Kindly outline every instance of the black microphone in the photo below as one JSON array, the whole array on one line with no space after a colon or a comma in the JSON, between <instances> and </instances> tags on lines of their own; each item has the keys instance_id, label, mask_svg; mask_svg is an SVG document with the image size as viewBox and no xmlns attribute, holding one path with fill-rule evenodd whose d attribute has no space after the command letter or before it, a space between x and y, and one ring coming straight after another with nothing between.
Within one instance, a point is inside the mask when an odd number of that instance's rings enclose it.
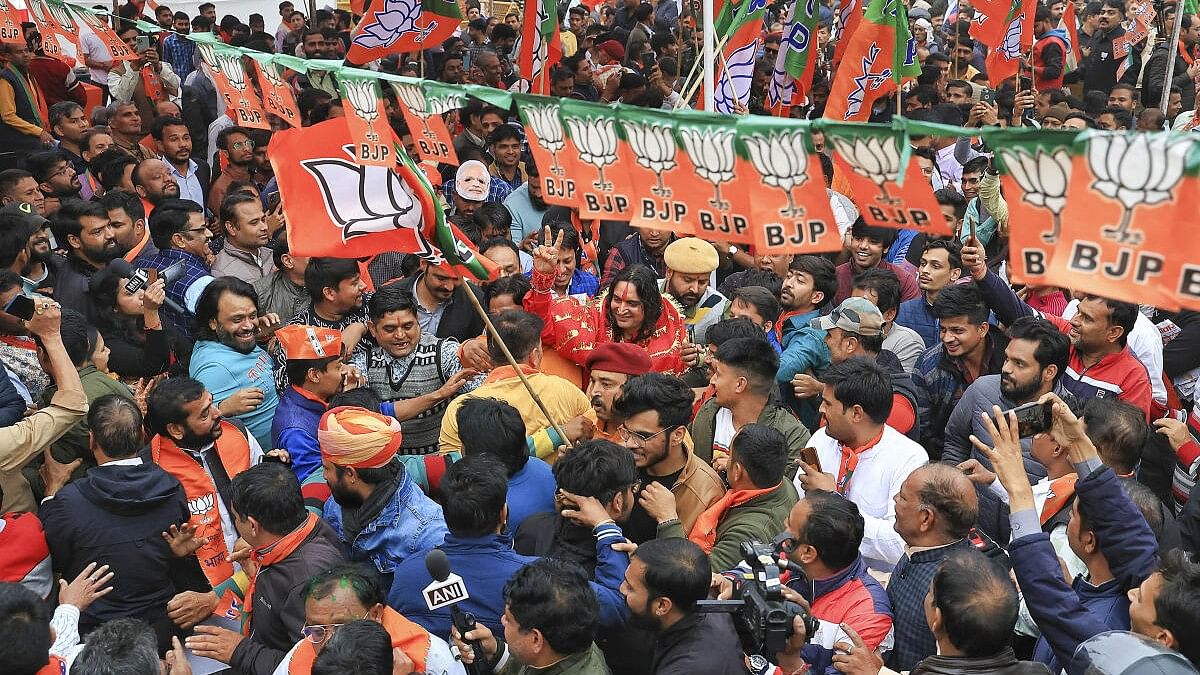
<instances>
[{"instance_id":1,"label":"black microphone","mask_svg":"<svg viewBox=\"0 0 1200 675\"><path fill-rule=\"evenodd\" d=\"M117 274L126 278L131 279L138 275L139 270L135 268L127 261L121 258L117 258L108 263L108 269ZM177 271L171 269L176 266L174 265L160 273L160 278L164 279L165 284L169 284L178 278L181 268ZM169 297L164 296L164 305L181 315L185 315L188 313L182 307ZM172 276L165 273L175 271Z\"/></svg>"},{"instance_id":2,"label":"black microphone","mask_svg":"<svg viewBox=\"0 0 1200 675\"><path fill-rule=\"evenodd\" d=\"M472 651L474 658L470 664L463 664L469 675L490 675L483 649L479 640L466 640L465 635L476 628L476 620L472 613L461 611L457 603L469 599L465 584L462 578L451 572L448 558L442 549L434 549L425 554L425 567L434 581L422 590L427 606L431 611L444 607L450 607L453 626Z\"/></svg>"}]
</instances>

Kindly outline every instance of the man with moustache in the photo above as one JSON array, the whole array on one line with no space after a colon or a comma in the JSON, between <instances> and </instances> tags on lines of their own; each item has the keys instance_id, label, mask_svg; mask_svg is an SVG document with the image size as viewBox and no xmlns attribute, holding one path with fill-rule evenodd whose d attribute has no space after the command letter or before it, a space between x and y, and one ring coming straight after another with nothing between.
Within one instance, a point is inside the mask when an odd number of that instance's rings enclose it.
<instances>
[{"instance_id":1,"label":"man with moustache","mask_svg":"<svg viewBox=\"0 0 1200 675\"><path fill-rule=\"evenodd\" d=\"M59 273L54 298L65 307L76 311L89 317L92 303L88 297L89 283L94 273L124 253L116 241L105 209L98 204L68 199L54 216L51 225L56 240L70 251Z\"/></svg>"},{"instance_id":2,"label":"man with moustache","mask_svg":"<svg viewBox=\"0 0 1200 675\"><path fill-rule=\"evenodd\" d=\"M241 127L233 126L222 130L217 136L216 144L220 152L227 159L227 164L220 177L213 181L208 196L207 206L209 211L215 214L219 212L229 187L234 181L250 181L255 166L254 153L255 142L251 139L249 130Z\"/></svg>"},{"instance_id":3,"label":"man with moustache","mask_svg":"<svg viewBox=\"0 0 1200 675\"><path fill-rule=\"evenodd\" d=\"M189 367L190 375L202 383L211 392L220 412L244 423L261 446L270 446L272 421L279 401L274 382L271 357L256 343L260 328L278 323L278 317L259 317L257 309L258 296L248 282L232 277L223 277L213 281L205 288L196 305L197 338Z\"/></svg>"},{"instance_id":4,"label":"man with moustache","mask_svg":"<svg viewBox=\"0 0 1200 675\"><path fill-rule=\"evenodd\" d=\"M153 253L145 252L134 261L134 266L162 270L178 263L183 265L183 274L166 286L167 297L179 305L183 312L177 312L169 306L163 307L164 317L176 332L188 339L193 337L193 323L197 302L203 290L213 280L209 263L212 254L209 245L212 235L205 223L203 208L198 204L183 200L167 200L156 207L150 219L150 235L157 252Z\"/></svg>"},{"instance_id":5,"label":"man with moustache","mask_svg":"<svg viewBox=\"0 0 1200 675\"><path fill-rule=\"evenodd\" d=\"M72 164L67 156L58 150L49 150L31 154L26 159L26 168L39 183L39 187L46 196L55 198L60 202L67 199L80 199L81 183Z\"/></svg>"},{"instance_id":6,"label":"man with moustache","mask_svg":"<svg viewBox=\"0 0 1200 675\"><path fill-rule=\"evenodd\" d=\"M155 207L167 200L180 199L180 190L166 163L162 159L152 158L140 162L135 166L131 175L131 181L135 192L143 202L143 207L148 213L152 213Z\"/></svg>"},{"instance_id":7,"label":"man with moustache","mask_svg":"<svg viewBox=\"0 0 1200 675\"><path fill-rule=\"evenodd\" d=\"M143 254L152 255L156 253L157 249L151 240L144 207L141 199L135 194L122 189L115 189L107 192L101 197L95 200L106 209L116 239L122 250L126 251L122 258L130 262Z\"/></svg>"},{"instance_id":8,"label":"man with moustache","mask_svg":"<svg viewBox=\"0 0 1200 675\"><path fill-rule=\"evenodd\" d=\"M151 134L167 167L178 186L180 198L190 200L203 205L211 179L211 170L203 161L192 158L193 145L189 130L184 120L178 117L161 117L155 120L151 128Z\"/></svg>"},{"instance_id":9,"label":"man with moustache","mask_svg":"<svg viewBox=\"0 0 1200 675\"><path fill-rule=\"evenodd\" d=\"M614 412L614 403L621 393L622 387L630 378L645 374L652 370L651 360L644 347L632 343L616 342L606 342L593 350L586 361L585 368L589 375L589 381L585 391L597 418L592 438L607 440L620 445L621 439L618 429L623 420Z\"/></svg>"},{"instance_id":10,"label":"man with moustache","mask_svg":"<svg viewBox=\"0 0 1200 675\"><path fill-rule=\"evenodd\" d=\"M119 149L139 161L152 158L153 154L150 149L139 143L144 136L142 117L136 104L131 101L114 101L108 105L108 125L114 148Z\"/></svg>"},{"instance_id":11,"label":"man with moustache","mask_svg":"<svg viewBox=\"0 0 1200 675\"><path fill-rule=\"evenodd\" d=\"M212 266L214 276L233 276L253 283L274 271L273 252L267 245L271 234L260 200L253 196L242 193L227 194L219 214L226 234L222 250L218 252Z\"/></svg>"},{"instance_id":12,"label":"man with moustache","mask_svg":"<svg viewBox=\"0 0 1200 675\"><path fill-rule=\"evenodd\" d=\"M31 233L26 245L27 257L20 269L12 269L21 275L23 293L39 292L44 295L52 295L63 262L62 258L54 254L50 246L51 229L49 220L38 214L31 204L13 203L0 208L0 216L10 214L28 222Z\"/></svg>"},{"instance_id":13,"label":"man with moustache","mask_svg":"<svg viewBox=\"0 0 1200 675\"><path fill-rule=\"evenodd\" d=\"M728 305L728 300L710 284L711 275L719 265L719 256L712 244L694 236L675 240L664 249L665 279L662 284L662 290L680 305L688 327L689 339L696 344L704 344L707 328L722 318Z\"/></svg>"}]
</instances>

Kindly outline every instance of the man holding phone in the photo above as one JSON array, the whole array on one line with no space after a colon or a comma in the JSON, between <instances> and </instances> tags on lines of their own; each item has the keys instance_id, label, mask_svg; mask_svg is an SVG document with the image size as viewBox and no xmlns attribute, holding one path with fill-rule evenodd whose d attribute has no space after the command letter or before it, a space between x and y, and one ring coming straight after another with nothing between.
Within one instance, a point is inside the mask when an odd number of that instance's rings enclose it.
<instances>
[{"instance_id":1,"label":"man holding phone","mask_svg":"<svg viewBox=\"0 0 1200 675\"><path fill-rule=\"evenodd\" d=\"M130 101L134 103L144 124L156 118L154 104L180 94L180 79L168 63L162 62L154 45L148 36L141 35L136 26L125 24L117 28L118 35L129 49L139 55L137 60L115 65L109 73L107 83L113 101Z\"/></svg>"}]
</instances>

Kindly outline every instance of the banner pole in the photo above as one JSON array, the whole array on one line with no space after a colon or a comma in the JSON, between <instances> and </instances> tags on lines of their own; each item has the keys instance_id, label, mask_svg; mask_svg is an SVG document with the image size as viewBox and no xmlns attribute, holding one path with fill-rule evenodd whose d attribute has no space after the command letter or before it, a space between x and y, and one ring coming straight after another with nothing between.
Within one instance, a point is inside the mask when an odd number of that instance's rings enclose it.
<instances>
[{"instance_id":1,"label":"banner pole","mask_svg":"<svg viewBox=\"0 0 1200 675\"><path fill-rule=\"evenodd\" d=\"M1166 69L1162 92L1159 104L1159 109L1165 116L1169 105L1171 85L1173 79L1178 49L1179 37L1181 32L1182 20L1184 13L1182 3L1176 5L1173 30L1170 43L1168 45L1168 53L1172 57L1167 59ZM1173 120L1167 120L1168 129L1171 125Z\"/></svg>"},{"instance_id":2,"label":"banner pole","mask_svg":"<svg viewBox=\"0 0 1200 675\"><path fill-rule=\"evenodd\" d=\"M704 107L706 111L713 111L715 98L715 33L714 0L702 0L703 24L703 65L704 91L703 95Z\"/></svg>"},{"instance_id":3,"label":"banner pole","mask_svg":"<svg viewBox=\"0 0 1200 675\"><path fill-rule=\"evenodd\" d=\"M466 294L471 304L482 319L484 323L490 339L495 341L503 353L508 363L515 371L523 385L550 425L559 436L566 446L570 447L574 444L569 440L565 432L550 414L547 408L534 389L507 346L499 335L490 318L484 309L473 291L468 288ZM462 283L467 283L465 279Z\"/></svg>"}]
</instances>

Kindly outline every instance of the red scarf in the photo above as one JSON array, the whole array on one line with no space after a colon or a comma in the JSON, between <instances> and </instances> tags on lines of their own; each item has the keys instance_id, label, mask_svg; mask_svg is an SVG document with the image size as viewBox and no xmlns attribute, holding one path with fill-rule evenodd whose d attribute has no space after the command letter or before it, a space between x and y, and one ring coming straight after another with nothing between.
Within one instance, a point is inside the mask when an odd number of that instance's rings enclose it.
<instances>
[{"instance_id":1,"label":"red scarf","mask_svg":"<svg viewBox=\"0 0 1200 675\"><path fill-rule=\"evenodd\" d=\"M775 324L774 331L778 341L779 341L782 346L783 336L783 327L786 321L792 317L802 314L807 312L797 310L793 310L782 313Z\"/></svg>"},{"instance_id":2,"label":"red scarf","mask_svg":"<svg viewBox=\"0 0 1200 675\"><path fill-rule=\"evenodd\" d=\"M729 490L718 500L698 517L687 538L702 548L706 555L710 553L715 545L718 525L724 518L728 511L757 497L768 493L778 488L780 484L768 488L749 490Z\"/></svg>"},{"instance_id":3,"label":"red scarf","mask_svg":"<svg viewBox=\"0 0 1200 675\"><path fill-rule=\"evenodd\" d=\"M266 568L290 556L313 532L318 522L318 517L313 513L309 512L304 523L296 529L269 545L257 549L251 553L251 559L258 564L258 570L251 578L245 594L245 601L243 619L243 633L249 635L253 606L253 595L255 590L257 578Z\"/></svg>"},{"instance_id":4,"label":"red scarf","mask_svg":"<svg viewBox=\"0 0 1200 675\"><path fill-rule=\"evenodd\" d=\"M882 428L880 433L866 444L857 448L850 448L840 444L841 458L836 486L836 490L841 496L846 496L851 478L857 467L861 454L875 447L881 440L883 433Z\"/></svg>"}]
</instances>

